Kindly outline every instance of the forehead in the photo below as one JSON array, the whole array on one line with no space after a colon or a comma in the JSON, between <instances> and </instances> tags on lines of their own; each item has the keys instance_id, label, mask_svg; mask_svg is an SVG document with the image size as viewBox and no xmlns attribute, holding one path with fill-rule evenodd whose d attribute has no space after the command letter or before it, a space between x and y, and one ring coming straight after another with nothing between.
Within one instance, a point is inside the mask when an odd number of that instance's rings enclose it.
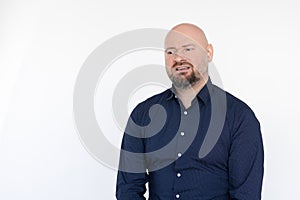
<instances>
[{"instance_id":1,"label":"forehead","mask_svg":"<svg viewBox=\"0 0 300 200\"><path fill-rule=\"evenodd\" d=\"M201 36L198 35L200 34L190 33L185 33L174 31L171 30L167 35L165 39L165 48L179 48L188 45L192 45L200 47L204 48L203 47L205 46L202 41Z\"/></svg>"},{"instance_id":2,"label":"forehead","mask_svg":"<svg viewBox=\"0 0 300 200\"><path fill-rule=\"evenodd\" d=\"M192 44L197 45L197 43L193 38L189 36L178 32L172 31L170 31L167 35L165 41L165 48L174 47L180 47L188 44Z\"/></svg>"}]
</instances>

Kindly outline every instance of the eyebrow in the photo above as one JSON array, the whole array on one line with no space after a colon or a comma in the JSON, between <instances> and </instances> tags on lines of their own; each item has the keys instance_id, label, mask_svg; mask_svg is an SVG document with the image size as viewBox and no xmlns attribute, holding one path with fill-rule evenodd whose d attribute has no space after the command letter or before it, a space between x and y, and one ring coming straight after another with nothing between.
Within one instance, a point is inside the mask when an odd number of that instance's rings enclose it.
<instances>
[{"instance_id":1,"label":"eyebrow","mask_svg":"<svg viewBox=\"0 0 300 200\"><path fill-rule=\"evenodd\" d=\"M182 45L182 47L186 47L191 46L195 47L195 45L193 44L185 44L187 45ZM164 50L175 49L177 48L174 47L169 47Z\"/></svg>"},{"instance_id":2,"label":"eyebrow","mask_svg":"<svg viewBox=\"0 0 300 200\"><path fill-rule=\"evenodd\" d=\"M195 47L195 45L193 44L185 44L187 45L183 45L182 47L186 47L191 46Z\"/></svg>"}]
</instances>

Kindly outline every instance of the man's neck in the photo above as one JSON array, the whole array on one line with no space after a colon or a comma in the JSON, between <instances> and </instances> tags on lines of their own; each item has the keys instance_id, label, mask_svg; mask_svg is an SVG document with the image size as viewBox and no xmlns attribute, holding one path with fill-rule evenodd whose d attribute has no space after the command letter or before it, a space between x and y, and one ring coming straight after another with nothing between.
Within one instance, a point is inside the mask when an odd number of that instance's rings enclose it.
<instances>
[{"instance_id":1,"label":"man's neck","mask_svg":"<svg viewBox=\"0 0 300 200\"><path fill-rule=\"evenodd\" d=\"M191 105L191 103L196 96L205 85L207 83L208 79L209 78L202 78L201 80L192 86L187 88L178 88L175 86L176 93L178 97L181 101L183 104L185 108L189 108Z\"/></svg>"}]
</instances>

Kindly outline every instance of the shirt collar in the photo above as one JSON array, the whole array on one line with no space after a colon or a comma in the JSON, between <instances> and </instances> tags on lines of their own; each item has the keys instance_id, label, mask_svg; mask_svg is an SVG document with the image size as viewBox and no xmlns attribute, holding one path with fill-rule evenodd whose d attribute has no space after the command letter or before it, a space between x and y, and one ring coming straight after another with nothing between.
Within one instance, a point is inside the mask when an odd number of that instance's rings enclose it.
<instances>
[{"instance_id":1,"label":"shirt collar","mask_svg":"<svg viewBox=\"0 0 300 200\"><path fill-rule=\"evenodd\" d=\"M207 82L202 89L198 92L197 97L205 104L207 104L210 100L210 92L209 92L212 85L211 79L209 78ZM177 98L176 91L174 87L174 85L171 85L173 86L169 89L169 93L167 97L167 100L171 100L173 98Z\"/></svg>"}]
</instances>

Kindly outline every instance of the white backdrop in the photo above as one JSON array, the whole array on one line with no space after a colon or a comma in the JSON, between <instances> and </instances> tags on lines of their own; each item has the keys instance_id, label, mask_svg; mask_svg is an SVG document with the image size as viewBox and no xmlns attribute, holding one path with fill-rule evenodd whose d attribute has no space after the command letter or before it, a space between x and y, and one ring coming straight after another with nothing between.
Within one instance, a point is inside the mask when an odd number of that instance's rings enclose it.
<instances>
[{"instance_id":1,"label":"white backdrop","mask_svg":"<svg viewBox=\"0 0 300 200\"><path fill-rule=\"evenodd\" d=\"M204 29L215 50L214 61L220 74L225 89L246 102L255 112L261 123L265 148L265 172L263 188L263 200L274 200L299 199L300 164L299 160L300 148L299 142L300 138L298 126L300 121L299 90L299 66L300 22L299 1L286 0L274 1L249 1L245 3L237 0L221 1L146 1L103 1L63 0L42 1L0 0L0 199L11 200L79 200L114 199L116 171L108 168L96 161L84 148L76 131L73 116L73 94L75 81L83 63L94 49L115 35L138 28L159 28L168 29L181 22L195 23ZM144 98L145 90L136 93L128 105L131 110L136 102ZM110 139L117 147L120 141L121 132ZM155 93L162 88L151 88L151 93ZM115 79L112 73L108 78Z\"/></svg>"}]
</instances>

